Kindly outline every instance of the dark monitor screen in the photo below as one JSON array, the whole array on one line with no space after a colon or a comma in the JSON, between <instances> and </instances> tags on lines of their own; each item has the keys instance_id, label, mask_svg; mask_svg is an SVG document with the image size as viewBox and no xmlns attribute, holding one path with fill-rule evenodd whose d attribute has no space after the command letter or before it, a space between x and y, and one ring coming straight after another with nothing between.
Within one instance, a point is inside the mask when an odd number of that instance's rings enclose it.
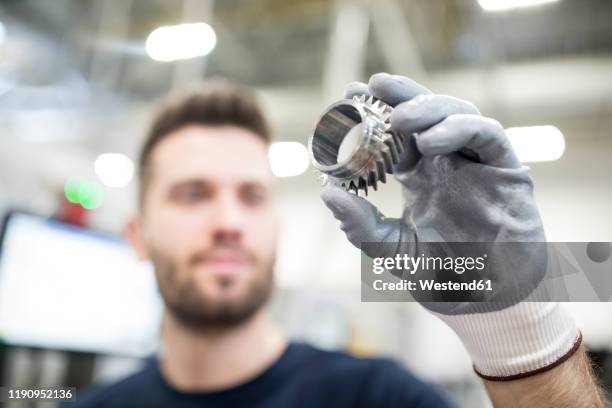
<instances>
[{"instance_id":1,"label":"dark monitor screen","mask_svg":"<svg viewBox=\"0 0 612 408\"><path fill-rule=\"evenodd\" d=\"M13 213L6 219L0 255L0 341L8 344L56 349L136 356L146 356L157 349L162 304L156 284L152 265L139 260L125 241L119 237L65 224L60 222L22 213Z\"/></svg>"}]
</instances>

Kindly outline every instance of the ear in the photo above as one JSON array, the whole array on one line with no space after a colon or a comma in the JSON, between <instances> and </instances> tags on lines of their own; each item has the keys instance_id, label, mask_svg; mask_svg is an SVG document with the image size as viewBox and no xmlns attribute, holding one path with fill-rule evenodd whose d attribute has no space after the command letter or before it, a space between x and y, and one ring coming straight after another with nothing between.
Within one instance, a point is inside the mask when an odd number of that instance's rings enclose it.
<instances>
[{"instance_id":1,"label":"ear","mask_svg":"<svg viewBox=\"0 0 612 408\"><path fill-rule=\"evenodd\" d=\"M140 260L146 260L149 258L147 249L144 241L143 234L140 217L134 214L129 220L124 229L124 234L127 239L131 244L137 255Z\"/></svg>"}]
</instances>

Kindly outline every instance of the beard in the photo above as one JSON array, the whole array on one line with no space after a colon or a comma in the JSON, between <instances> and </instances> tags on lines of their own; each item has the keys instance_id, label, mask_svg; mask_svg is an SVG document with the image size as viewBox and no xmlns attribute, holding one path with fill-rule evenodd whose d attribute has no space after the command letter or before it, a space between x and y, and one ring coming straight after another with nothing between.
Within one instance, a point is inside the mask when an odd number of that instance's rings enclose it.
<instances>
[{"instance_id":1,"label":"beard","mask_svg":"<svg viewBox=\"0 0 612 408\"><path fill-rule=\"evenodd\" d=\"M212 299L200 290L195 280L195 274L188 271L179 271L179 262L159 249L150 248L150 256L154 267L159 289L168 311L182 324L192 329L199 331L231 328L247 321L266 304L271 294L274 281L273 272L274 256L266 262L259 261L250 253L248 257L255 268L251 273L245 292L242 296L234 299L218 300ZM189 258L186 268L191 269L203 255L200 251ZM229 280L219 282L222 287L234 284Z\"/></svg>"}]
</instances>

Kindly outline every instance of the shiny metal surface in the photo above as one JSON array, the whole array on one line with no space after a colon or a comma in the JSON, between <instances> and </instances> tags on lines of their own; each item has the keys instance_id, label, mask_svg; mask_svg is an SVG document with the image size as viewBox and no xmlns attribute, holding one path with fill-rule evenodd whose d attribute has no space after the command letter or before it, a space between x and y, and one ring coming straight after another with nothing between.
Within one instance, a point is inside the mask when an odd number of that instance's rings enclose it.
<instances>
[{"instance_id":1,"label":"shiny metal surface","mask_svg":"<svg viewBox=\"0 0 612 408\"><path fill-rule=\"evenodd\" d=\"M337 102L328 107L317 123L309 141L309 147L314 167L326 176L327 181L343 187L358 194L359 189L367 195L369 186L376 190L379 182L385 183L387 174L393 173L393 165L397 163L403 148L399 135L390 132L389 118L392 111L391 107L376 99L362 95Z\"/></svg>"}]
</instances>

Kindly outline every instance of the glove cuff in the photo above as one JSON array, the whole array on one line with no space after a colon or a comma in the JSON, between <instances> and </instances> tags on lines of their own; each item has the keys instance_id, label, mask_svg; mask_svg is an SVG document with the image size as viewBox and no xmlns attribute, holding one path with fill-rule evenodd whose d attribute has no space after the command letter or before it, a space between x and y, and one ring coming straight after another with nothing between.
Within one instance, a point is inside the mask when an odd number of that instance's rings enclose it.
<instances>
[{"instance_id":1,"label":"glove cuff","mask_svg":"<svg viewBox=\"0 0 612 408\"><path fill-rule=\"evenodd\" d=\"M522 302L505 309L493 312L457 315L445 315L434 313L455 331L472 357L476 374L490 381L509 381L537 374L549 370L565 361L579 348L582 338L572 316L559 302Z\"/></svg>"}]
</instances>

